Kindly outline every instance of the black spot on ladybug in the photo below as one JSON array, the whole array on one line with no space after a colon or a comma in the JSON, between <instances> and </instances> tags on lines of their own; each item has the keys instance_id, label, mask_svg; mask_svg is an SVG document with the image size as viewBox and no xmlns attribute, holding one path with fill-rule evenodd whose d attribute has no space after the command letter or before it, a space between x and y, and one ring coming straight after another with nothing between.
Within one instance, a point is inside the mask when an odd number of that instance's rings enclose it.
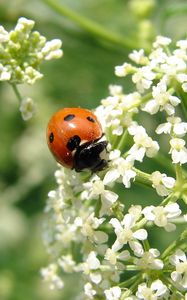
<instances>
[{"instance_id":1,"label":"black spot on ladybug","mask_svg":"<svg viewBox=\"0 0 187 300\"><path fill-rule=\"evenodd\" d=\"M71 121L75 116L74 114L69 114L63 118L65 119L63 120L67 121Z\"/></svg>"},{"instance_id":2,"label":"black spot on ladybug","mask_svg":"<svg viewBox=\"0 0 187 300\"><path fill-rule=\"evenodd\" d=\"M54 140L54 136L53 132L51 132L49 138L50 143L52 143Z\"/></svg>"},{"instance_id":3,"label":"black spot on ladybug","mask_svg":"<svg viewBox=\"0 0 187 300\"><path fill-rule=\"evenodd\" d=\"M88 116L87 119L89 121L95 123L95 121L92 117Z\"/></svg>"},{"instance_id":4,"label":"black spot on ladybug","mask_svg":"<svg viewBox=\"0 0 187 300\"><path fill-rule=\"evenodd\" d=\"M71 137L68 142L66 146L67 146L67 148L71 151L75 150L79 145L81 141L81 139L78 135L74 135L76 136Z\"/></svg>"}]
</instances>

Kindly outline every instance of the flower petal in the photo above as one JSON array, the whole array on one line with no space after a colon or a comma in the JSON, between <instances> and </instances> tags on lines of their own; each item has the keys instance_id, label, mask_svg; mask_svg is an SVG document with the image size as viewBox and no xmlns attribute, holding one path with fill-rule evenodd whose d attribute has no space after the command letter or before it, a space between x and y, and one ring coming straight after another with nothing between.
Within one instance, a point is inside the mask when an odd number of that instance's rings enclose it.
<instances>
[{"instance_id":1,"label":"flower petal","mask_svg":"<svg viewBox=\"0 0 187 300\"><path fill-rule=\"evenodd\" d=\"M138 230L133 233L133 237L139 240L143 240L147 239L147 237L148 235L146 230L144 229L140 229Z\"/></svg>"}]
</instances>

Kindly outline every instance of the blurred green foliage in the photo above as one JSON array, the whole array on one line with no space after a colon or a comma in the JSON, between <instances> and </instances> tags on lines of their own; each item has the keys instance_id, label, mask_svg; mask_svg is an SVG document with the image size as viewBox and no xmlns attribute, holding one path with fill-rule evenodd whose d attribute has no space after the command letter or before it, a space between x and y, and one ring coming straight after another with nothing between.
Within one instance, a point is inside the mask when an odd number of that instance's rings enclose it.
<instances>
[{"instance_id":1,"label":"blurred green foliage","mask_svg":"<svg viewBox=\"0 0 187 300\"><path fill-rule=\"evenodd\" d=\"M82 28L72 20L57 13L43 1L37 0L0 0L0 23L7 29L13 28L19 16L23 16L32 19L36 22L35 28L48 39L59 38L63 40L64 58L47 63L42 68L45 77L33 86L19 86L22 95L32 97L36 102L38 107L36 116L30 121L26 123L22 120L19 111L19 104L13 91L7 83L0 83L0 113L1 135L0 160L0 188L1 192L0 205L0 300L42 300L75 299L77 285L72 289L73 278L66 278L67 286L64 291L48 291L47 286L42 283L39 272L40 268L47 264L47 255L42 244L42 221L44 217L43 210L48 191L55 187L53 173L56 166L47 148L45 138L45 130L48 120L53 112L62 107L69 106L78 106L93 108L98 105L101 99L107 96L109 83L122 84L124 80L114 77L114 66L122 63L128 59L129 49L97 37ZM130 38L137 47L144 43L148 46L156 33L171 37L175 40L186 37L187 17L187 6L186 1L172 0L154 0L151 9L146 12L138 12L137 1L129 0L78 0L59 0L59 2L81 15L96 22L111 32ZM138 186L132 195L132 190L127 191L125 201L133 197L134 204L139 200L141 190ZM148 190L142 196L142 204L151 199L157 202L157 195L153 199ZM131 91L131 86L127 78L124 87L126 92ZM151 127L150 120L143 120ZM156 237L154 232L153 239L153 244Z\"/></svg>"}]
</instances>

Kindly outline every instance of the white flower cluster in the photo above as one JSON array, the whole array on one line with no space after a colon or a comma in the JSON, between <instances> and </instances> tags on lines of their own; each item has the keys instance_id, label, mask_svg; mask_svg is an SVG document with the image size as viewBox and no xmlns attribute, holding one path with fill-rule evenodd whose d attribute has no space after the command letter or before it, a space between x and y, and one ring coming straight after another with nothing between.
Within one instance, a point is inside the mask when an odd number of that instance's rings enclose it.
<instances>
[{"instance_id":1,"label":"white flower cluster","mask_svg":"<svg viewBox=\"0 0 187 300\"><path fill-rule=\"evenodd\" d=\"M40 71L40 65L43 61L48 60L60 58L63 54L63 51L60 49L62 44L61 40L55 39L50 41L46 41L46 38L37 31L32 31L35 23L34 21L22 17L18 19L17 24L14 29L8 32L0 25L0 81L7 81L12 84L12 86L17 97L20 102L20 110L23 120L27 121L34 115L36 108L34 101L30 97L22 98L18 90L16 85L19 84L26 83L32 85L38 80L44 76Z\"/></svg>"},{"instance_id":2,"label":"white flower cluster","mask_svg":"<svg viewBox=\"0 0 187 300\"><path fill-rule=\"evenodd\" d=\"M132 80L136 87L135 92L125 95L121 86L110 86L110 94L95 111L103 127L103 130L108 141L109 158L108 167L97 174L79 173L60 167L55 174L58 186L56 190L50 192L45 210L47 217L44 232L44 239L47 249L54 258L52 262L52 272L50 265L42 273L45 280L51 279L51 284L61 288L63 284L59 282L60 273L80 273L85 282L84 287L84 295L79 299L134 300L154 300L185 299L185 294L187 287L187 267L185 251L187 234L186 230L161 253L160 245L155 248L150 245L151 235L150 227L155 228L166 234L176 229L177 224L181 221L186 222L185 210L181 204L181 199L186 204L187 200L186 173L183 169L183 165L187 162L187 151L184 138L187 131L187 123L177 116L176 106L183 102L186 110L184 95L186 91L187 79L187 41L181 41L177 43L177 49L170 53L169 47L170 39L162 37L158 37L153 45L153 51L146 57L143 50L133 52L129 58L140 66L135 66L126 63L121 66L116 67L116 74L121 77L132 73ZM151 201L144 207L133 201L133 205L126 207L124 196L117 192L118 185L125 192L127 188L131 188L134 181L149 186L161 201L157 205ZM153 160L162 151L162 145L159 138L167 134L163 150L167 156L166 161L161 161L160 166L170 164L168 170L173 172L173 176L168 176L166 168L161 172L157 170L146 173L138 168L146 160ZM154 140L149 136L150 130L137 122L137 113L146 112L152 116L158 112L164 122L156 125ZM144 197L142 192L140 200ZM179 95L182 89L181 98Z\"/></svg>"},{"instance_id":3,"label":"white flower cluster","mask_svg":"<svg viewBox=\"0 0 187 300\"><path fill-rule=\"evenodd\" d=\"M34 21L22 17L18 19L17 24L14 29L8 32L0 25L0 81L8 81L11 83L17 84L24 83L33 84L39 79L43 76L39 69L40 65L44 60L48 60L60 58L64 52L60 49L62 44L61 40L55 39L50 41L46 41L46 38L37 31L32 31L35 23Z\"/></svg>"},{"instance_id":4,"label":"white flower cluster","mask_svg":"<svg viewBox=\"0 0 187 300\"><path fill-rule=\"evenodd\" d=\"M36 110L36 107L34 102L31 97L30 99L29 97L22 100L22 101L19 109L21 113L23 120L27 121L28 120L32 117Z\"/></svg>"}]
</instances>

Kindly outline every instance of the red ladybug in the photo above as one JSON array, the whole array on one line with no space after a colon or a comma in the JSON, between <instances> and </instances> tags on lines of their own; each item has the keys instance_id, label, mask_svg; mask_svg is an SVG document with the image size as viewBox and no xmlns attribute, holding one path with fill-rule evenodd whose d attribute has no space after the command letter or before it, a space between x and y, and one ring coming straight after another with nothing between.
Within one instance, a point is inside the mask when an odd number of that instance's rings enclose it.
<instances>
[{"instance_id":1,"label":"red ladybug","mask_svg":"<svg viewBox=\"0 0 187 300\"><path fill-rule=\"evenodd\" d=\"M65 167L69 168L74 169L78 172L87 169L91 170L93 172L99 171L103 169L107 166L106 152L107 142L105 141L99 141L103 135L101 125L98 120L96 116L90 111L86 109L80 108L64 108L53 115L49 122L47 129L47 139L49 148L57 161Z\"/></svg>"}]
</instances>

